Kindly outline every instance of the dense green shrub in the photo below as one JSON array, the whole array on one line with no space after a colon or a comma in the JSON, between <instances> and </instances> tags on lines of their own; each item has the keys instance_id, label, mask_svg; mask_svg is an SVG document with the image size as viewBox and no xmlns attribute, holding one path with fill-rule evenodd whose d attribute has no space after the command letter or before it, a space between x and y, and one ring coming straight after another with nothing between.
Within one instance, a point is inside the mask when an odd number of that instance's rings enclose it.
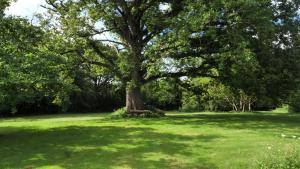
<instances>
[{"instance_id":1,"label":"dense green shrub","mask_svg":"<svg viewBox=\"0 0 300 169\"><path fill-rule=\"evenodd\" d=\"M112 118L120 118L124 117L124 116L126 113L126 108L124 107L122 108L120 108L114 111L111 115Z\"/></svg>"},{"instance_id":2,"label":"dense green shrub","mask_svg":"<svg viewBox=\"0 0 300 169\"><path fill-rule=\"evenodd\" d=\"M171 110L178 109L180 106L181 94L181 90L179 89L179 85L177 84L175 80L167 79L161 79L145 84L142 89L142 93L147 105L149 105L162 109L167 110Z\"/></svg>"},{"instance_id":3,"label":"dense green shrub","mask_svg":"<svg viewBox=\"0 0 300 169\"><path fill-rule=\"evenodd\" d=\"M300 156L299 152L293 149L289 152L286 152L284 157L281 157L276 153L269 156L265 159L261 161L258 162L258 168L261 169L299 169L300 167Z\"/></svg>"},{"instance_id":4,"label":"dense green shrub","mask_svg":"<svg viewBox=\"0 0 300 169\"><path fill-rule=\"evenodd\" d=\"M201 104L201 100L200 96L195 94L191 92L183 92L182 99L182 105L181 110L184 111L190 112L197 111L203 111L204 109L203 105Z\"/></svg>"},{"instance_id":5,"label":"dense green shrub","mask_svg":"<svg viewBox=\"0 0 300 169\"><path fill-rule=\"evenodd\" d=\"M220 83L210 78L193 78L195 79L190 79L190 81L188 81L189 88L188 88L183 92L181 102L182 100L182 111L226 111L231 109L230 105L226 102L225 96L231 91L227 90L226 91L226 87Z\"/></svg>"}]
</instances>

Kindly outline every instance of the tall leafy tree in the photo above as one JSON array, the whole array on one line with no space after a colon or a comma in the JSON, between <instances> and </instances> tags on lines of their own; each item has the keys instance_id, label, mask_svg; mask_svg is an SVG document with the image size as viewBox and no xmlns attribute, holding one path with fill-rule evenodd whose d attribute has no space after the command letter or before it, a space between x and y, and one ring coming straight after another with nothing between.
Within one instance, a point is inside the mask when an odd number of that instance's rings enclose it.
<instances>
[{"instance_id":1,"label":"tall leafy tree","mask_svg":"<svg viewBox=\"0 0 300 169\"><path fill-rule=\"evenodd\" d=\"M113 72L119 80L126 84L127 91L126 98L126 106L128 111L146 109L140 94L141 87L147 79L147 66L144 64L149 64L150 60L146 55L146 50L148 46L152 44L154 37L167 31L171 24L173 19L182 11L184 2L180 0L166 1L155 1L151 0L147 1L96 1L91 0L85 1L65 1L47 0L47 3L50 5L49 10L59 15L61 28L75 39L83 39L88 50L77 52L84 57L91 55L99 57L87 61L102 66ZM97 36L105 32L110 32L110 38L106 39L102 39ZM103 43L105 41L114 44L110 46ZM99 28L102 24L104 28Z\"/></svg>"},{"instance_id":2,"label":"tall leafy tree","mask_svg":"<svg viewBox=\"0 0 300 169\"><path fill-rule=\"evenodd\" d=\"M274 6L274 17L273 21L275 26L275 30L276 36L272 48L274 52L270 52L269 58L265 58L269 55L260 56L260 61L264 62L264 70L267 74L266 78L270 79L267 88L268 90L267 94L273 94L270 96L281 99L279 101L286 100L289 94L296 88L300 81L299 70L300 72L300 58L299 54L300 50L299 46L300 36L300 20L299 16L300 6L300 1L294 0L289 1L287 0L276 0Z\"/></svg>"},{"instance_id":3,"label":"tall leafy tree","mask_svg":"<svg viewBox=\"0 0 300 169\"><path fill-rule=\"evenodd\" d=\"M299 73L300 68L299 59L299 31L300 26L299 13L299 1L295 0L287 1L289 0L277 0L272 2L269 8L271 11L272 16L271 20L272 25L268 27L263 27L260 29L265 29L269 31L264 33L264 35L259 34L254 38L249 41L250 43L251 50L254 54L259 66L259 69L256 78L262 90L257 90L258 99L260 99L259 104L264 107L264 100L270 103L268 107L275 107L282 103L286 102L288 96L295 88L299 82ZM264 36L269 34L269 36Z\"/></svg>"},{"instance_id":4,"label":"tall leafy tree","mask_svg":"<svg viewBox=\"0 0 300 169\"><path fill-rule=\"evenodd\" d=\"M16 113L19 107L23 104L38 102L45 97L50 98L50 102L62 105L66 97L65 91L72 80L66 72L66 60L57 53L50 50L47 47L53 40L48 32L43 31L40 27L33 25L26 20L22 18L2 15L0 25L0 97L0 112L9 112ZM6 3L0 4L3 5L8 6L9 2Z\"/></svg>"},{"instance_id":5,"label":"tall leafy tree","mask_svg":"<svg viewBox=\"0 0 300 169\"><path fill-rule=\"evenodd\" d=\"M273 15L273 10L272 1L219 1L190 1L187 11L177 19L176 25L181 25L180 29L175 27L173 31L166 36L161 36L161 41L156 45L152 46L152 51L154 56L164 56L169 59L167 63L173 62L171 69L180 71L174 72L166 72L170 77L187 76L206 76L215 78L224 84L231 87L233 92L239 95L240 91L247 94L251 100L255 100L257 94L262 91L264 86L259 83L260 69L260 65L258 61L256 46L252 44L252 41L258 41L262 43L264 48L270 51L275 36L274 25L272 21ZM161 46L165 49L172 49L160 51Z\"/></svg>"},{"instance_id":6,"label":"tall leafy tree","mask_svg":"<svg viewBox=\"0 0 300 169\"><path fill-rule=\"evenodd\" d=\"M131 1L121 0L112 1L100 0L70 1L56 0L46 0L50 16L54 18L55 27L74 44L80 44L67 49L66 52L73 52L82 58L87 63L99 65L108 71L113 72L116 78L126 86L126 103L127 111L137 111L146 109L140 93L141 86L149 81L166 77L177 78L187 76L200 76L221 77L226 80L229 75L243 69L237 68L233 65L243 66L243 59L248 62L254 61L250 65L256 64L258 52L256 45L260 45L264 52L271 51L275 33L273 20L274 14L274 1L269 0L257 1L247 1L243 0L233 1L213 0L215 1L183 0L135 0ZM248 71L243 71L254 78L258 75ZM244 83L247 89L253 89Z\"/></svg>"}]
</instances>

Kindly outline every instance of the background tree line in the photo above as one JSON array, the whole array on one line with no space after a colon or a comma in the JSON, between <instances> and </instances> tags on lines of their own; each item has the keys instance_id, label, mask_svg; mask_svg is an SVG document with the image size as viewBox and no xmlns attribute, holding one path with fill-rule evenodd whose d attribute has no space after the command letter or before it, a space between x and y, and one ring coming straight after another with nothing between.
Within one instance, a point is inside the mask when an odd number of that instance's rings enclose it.
<instances>
[{"instance_id":1,"label":"background tree line","mask_svg":"<svg viewBox=\"0 0 300 169\"><path fill-rule=\"evenodd\" d=\"M299 2L283 0L248 1L244 0L232 1L216 0L212 1L192 0L179 1L175 0L95 1L91 0L77 1L46 0L48 13L37 16L39 24L32 24L27 19L4 15L4 11L11 1L4 0L0 7L0 109L1 115L42 113L55 113L69 111L75 112L110 111L126 106L128 110L142 110L149 109L148 105L164 109L180 109L186 111L238 111L269 110L288 103L292 112L299 112L300 89L299 82L300 62L299 39L300 33Z\"/></svg>"}]
</instances>

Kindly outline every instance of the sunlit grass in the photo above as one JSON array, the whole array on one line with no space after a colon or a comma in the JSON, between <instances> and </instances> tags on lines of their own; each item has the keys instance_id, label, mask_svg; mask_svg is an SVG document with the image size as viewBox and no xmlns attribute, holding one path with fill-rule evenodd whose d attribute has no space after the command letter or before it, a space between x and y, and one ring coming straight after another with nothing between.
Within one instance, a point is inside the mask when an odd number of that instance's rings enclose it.
<instances>
[{"instance_id":1,"label":"sunlit grass","mask_svg":"<svg viewBox=\"0 0 300 169\"><path fill-rule=\"evenodd\" d=\"M0 169L13 168L63 168L87 169L100 168L106 169L115 168L188 168L228 168L233 169L258 167L257 162L274 150L284 152L293 147L300 150L300 115L274 112L238 113L184 113L170 112L167 117L156 119L111 119L108 114L91 114L44 116L0 120Z\"/></svg>"}]
</instances>

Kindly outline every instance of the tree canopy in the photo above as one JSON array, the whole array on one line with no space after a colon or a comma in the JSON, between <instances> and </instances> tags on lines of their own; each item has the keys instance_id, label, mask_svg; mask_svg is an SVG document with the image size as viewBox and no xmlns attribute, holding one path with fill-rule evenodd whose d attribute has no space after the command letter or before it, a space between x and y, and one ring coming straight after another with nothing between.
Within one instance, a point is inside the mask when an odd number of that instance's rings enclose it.
<instances>
[{"instance_id":1,"label":"tree canopy","mask_svg":"<svg viewBox=\"0 0 300 169\"><path fill-rule=\"evenodd\" d=\"M221 84L231 91L233 98L239 100L244 99L247 104L261 103L261 108L268 104L275 105L283 103L298 86L299 78L299 28L299 2L282 0L255 0L251 1L241 0L236 1L222 0L205 1L201 0L136 0L132 1L120 0L87 0L83 1L61 0L46 0L47 5L43 6L49 11L43 16L39 16L40 21L38 25L31 24L26 19L11 17L5 17L3 12L10 2L5 0L0 6L2 38L0 54L2 70L1 93L2 105L16 105L16 100L30 100L28 97L32 98L49 96L50 100L66 105L74 91L90 91L94 93L106 93L98 87L104 85L103 89L118 91L126 90L126 106L127 112L143 112L153 108L146 99L158 97L148 92L147 87L160 84L162 90L185 89L191 90L197 89L195 93L200 92L194 84L198 84L205 88L202 84L194 81L200 77L215 79L208 85ZM178 93L170 97L174 99L184 96ZM169 88L162 84L170 84ZM8 104L3 104L5 99ZM207 90L213 90L210 86Z\"/></svg>"}]
</instances>

